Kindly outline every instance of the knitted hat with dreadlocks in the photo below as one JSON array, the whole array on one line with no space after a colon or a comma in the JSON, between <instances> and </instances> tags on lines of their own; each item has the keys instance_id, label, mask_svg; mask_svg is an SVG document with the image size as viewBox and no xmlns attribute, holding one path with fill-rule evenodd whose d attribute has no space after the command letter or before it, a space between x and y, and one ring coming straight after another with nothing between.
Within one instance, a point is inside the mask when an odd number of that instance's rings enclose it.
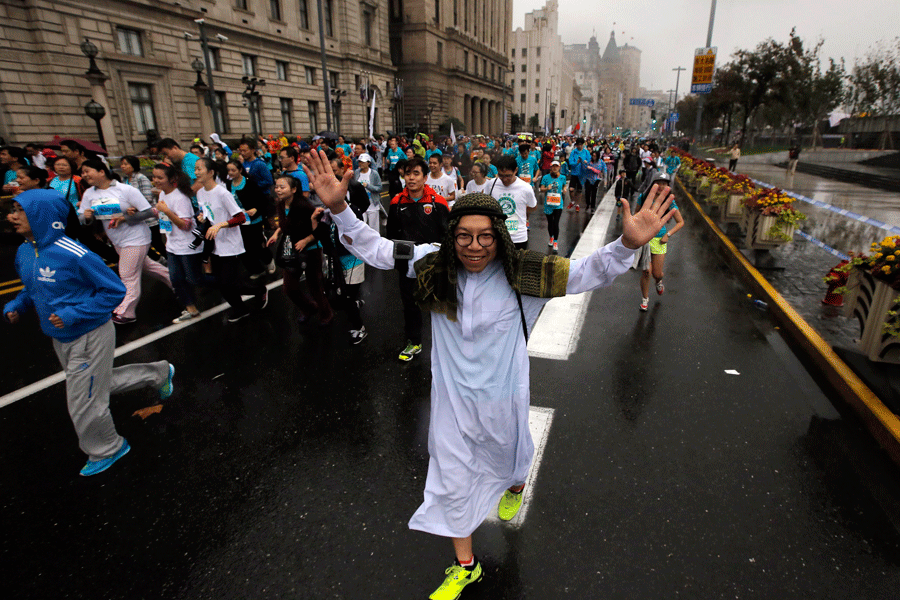
<instances>
[{"instance_id":1,"label":"knitted hat with dreadlocks","mask_svg":"<svg viewBox=\"0 0 900 600\"><path fill-rule=\"evenodd\" d=\"M497 259L501 261L508 282L516 293L539 297L564 296L568 280L569 260L553 255L548 256L538 252L516 249L505 224L506 217L496 199L484 193L472 193L464 196L455 203L450 213L447 232L439 250L429 254L414 264L418 286L415 295L416 302L424 309L443 314L452 321L457 321L458 299L457 295L458 271L461 265L456 255L455 240L456 229L462 217L469 215L481 215L489 217L498 238Z\"/></svg>"}]
</instances>

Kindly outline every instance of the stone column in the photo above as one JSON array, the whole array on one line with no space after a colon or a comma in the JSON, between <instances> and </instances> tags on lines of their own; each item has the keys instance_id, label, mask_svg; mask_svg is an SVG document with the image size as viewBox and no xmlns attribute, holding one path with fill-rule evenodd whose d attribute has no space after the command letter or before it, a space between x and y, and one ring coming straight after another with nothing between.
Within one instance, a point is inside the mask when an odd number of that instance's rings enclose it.
<instances>
[{"instance_id":1,"label":"stone column","mask_svg":"<svg viewBox=\"0 0 900 600\"><path fill-rule=\"evenodd\" d=\"M462 119L464 123L466 129L466 133L469 134L472 132L471 108L470 95L466 94L463 100L463 108Z\"/></svg>"},{"instance_id":2,"label":"stone column","mask_svg":"<svg viewBox=\"0 0 900 600\"><path fill-rule=\"evenodd\" d=\"M486 99L482 98L480 101L480 112L481 132L486 135L490 133L489 129L488 108L488 103Z\"/></svg>"},{"instance_id":3,"label":"stone column","mask_svg":"<svg viewBox=\"0 0 900 600\"><path fill-rule=\"evenodd\" d=\"M200 118L200 123L201 131L205 136L207 132L215 131L212 122L212 115L211 113L212 107L207 104L208 99L207 95L208 91L208 86L193 85L193 89L195 90L197 98L198 114Z\"/></svg>"}]
</instances>

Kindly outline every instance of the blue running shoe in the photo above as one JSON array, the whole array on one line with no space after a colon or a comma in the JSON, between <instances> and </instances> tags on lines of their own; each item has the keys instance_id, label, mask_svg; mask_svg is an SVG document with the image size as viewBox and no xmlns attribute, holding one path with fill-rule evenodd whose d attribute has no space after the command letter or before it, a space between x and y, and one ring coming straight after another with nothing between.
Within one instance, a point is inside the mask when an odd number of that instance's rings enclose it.
<instances>
[{"instance_id":1,"label":"blue running shoe","mask_svg":"<svg viewBox=\"0 0 900 600\"><path fill-rule=\"evenodd\" d=\"M120 449L113 456L97 461L88 460L84 467L80 471L80 476L90 476L98 474L108 469L118 460L130 451L130 446L127 440L123 439L123 443Z\"/></svg>"},{"instance_id":2,"label":"blue running shoe","mask_svg":"<svg viewBox=\"0 0 900 600\"><path fill-rule=\"evenodd\" d=\"M166 382L159 390L159 395L161 400L165 400L171 396L174 390L173 379L175 371L174 364L173 366L170 362L169 367L169 372L168 377Z\"/></svg>"}]
</instances>

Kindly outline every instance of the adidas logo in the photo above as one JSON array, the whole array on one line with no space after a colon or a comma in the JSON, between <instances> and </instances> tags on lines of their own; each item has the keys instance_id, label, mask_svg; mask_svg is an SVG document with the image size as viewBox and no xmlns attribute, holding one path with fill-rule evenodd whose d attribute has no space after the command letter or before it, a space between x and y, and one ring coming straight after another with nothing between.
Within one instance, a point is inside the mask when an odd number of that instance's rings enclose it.
<instances>
[{"instance_id":1,"label":"adidas logo","mask_svg":"<svg viewBox=\"0 0 900 600\"><path fill-rule=\"evenodd\" d=\"M53 277L55 275L56 271L48 267L39 268L40 277L39 275L38 279L39 281L46 282L57 282Z\"/></svg>"}]
</instances>

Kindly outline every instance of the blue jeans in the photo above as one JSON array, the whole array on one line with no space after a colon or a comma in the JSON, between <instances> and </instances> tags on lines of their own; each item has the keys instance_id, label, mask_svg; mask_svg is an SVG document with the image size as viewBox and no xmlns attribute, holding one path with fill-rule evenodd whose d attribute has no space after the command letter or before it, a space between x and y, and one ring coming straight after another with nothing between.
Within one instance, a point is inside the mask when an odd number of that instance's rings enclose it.
<instances>
[{"instance_id":1,"label":"blue jeans","mask_svg":"<svg viewBox=\"0 0 900 600\"><path fill-rule=\"evenodd\" d=\"M201 267L201 254L181 255L169 253L167 261L170 279L176 296L179 301L184 307L196 304L196 298L193 287L207 283Z\"/></svg>"}]
</instances>

